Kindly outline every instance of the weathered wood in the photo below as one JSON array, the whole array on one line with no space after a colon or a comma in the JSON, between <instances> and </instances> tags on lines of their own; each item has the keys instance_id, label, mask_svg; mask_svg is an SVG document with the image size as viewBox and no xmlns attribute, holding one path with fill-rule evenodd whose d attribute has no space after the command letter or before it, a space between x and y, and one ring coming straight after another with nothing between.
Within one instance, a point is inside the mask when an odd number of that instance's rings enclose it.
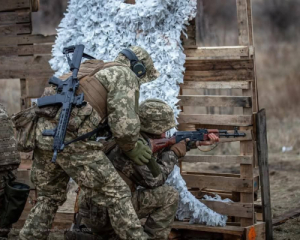
<instances>
[{"instance_id":1,"label":"weathered wood","mask_svg":"<svg viewBox=\"0 0 300 240\"><path fill-rule=\"evenodd\" d=\"M220 81L218 82L204 82L188 81L184 81L184 83L179 86L183 89L196 89L200 88L207 89L249 89L249 82L247 81L243 81L233 82L235 81L225 82Z\"/></svg>"},{"instance_id":2,"label":"weathered wood","mask_svg":"<svg viewBox=\"0 0 300 240\"><path fill-rule=\"evenodd\" d=\"M31 6L32 12L38 12L40 5L40 0L31 0Z\"/></svg>"},{"instance_id":3,"label":"weathered wood","mask_svg":"<svg viewBox=\"0 0 300 240\"><path fill-rule=\"evenodd\" d=\"M30 8L30 0L5 0L7 1L2 1L0 5L0 12L3 11L8 11L20 9Z\"/></svg>"},{"instance_id":4,"label":"weathered wood","mask_svg":"<svg viewBox=\"0 0 300 240\"><path fill-rule=\"evenodd\" d=\"M177 103L181 106L205 106L224 107L244 107L248 108L253 106L252 105L251 97L235 96L217 96L197 95L184 95L182 96L177 96L179 97L177 98L181 100Z\"/></svg>"},{"instance_id":5,"label":"weathered wood","mask_svg":"<svg viewBox=\"0 0 300 240\"><path fill-rule=\"evenodd\" d=\"M249 32L248 17L247 0L236 0L237 10L238 29L239 37L239 44L242 46L248 46L249 44Z\"/></svg>"},{"instance_id":6,"label":"weathered wood","mask_svg":"<svg viewBox=\"0 0 300 240\"><path fill-rule=\"evenodd\" d=\"M135 4L135 0L126 0L125 3L131 4Z\"/></svg>"},{"instance_id":7,"label":"weathered wood","mask_svg":"<svg viewBox=\"0 0 300 240\"><path fill-rule=\"evenodd\" d=\"M0 23L1 25L5 24L22 23L26 23L31 22L31 15L30 11L26 11L22 12L0 12Z\"/></svg>"},{"instance_id":8,"label":"weathered wood","mask_svg":"<svg viewBox=\"0 0 300 240\"><path fill-rule=\"evenodd\" d=\"M206 232L217 233L232 234L230 235L242 236L244 233L244 228L240 227L233 226L219 227L211 227L203 225L197 224L189 224L188 222L184 222L176 221L172 224L172 228L177 229L183 229L199 231Z\"/></svg>"},{"instance_id":9,"label":"weathered wood","mask_svg":"<svg viewBox=\"0 0 300 240\"><path fill-rule=\"evenodd\" d=\"M184 80L187 81L250 81L254 78L252 70L238 69L240 70L226 70L206 71L186 71L184 76Z\"/></svg>"},{"instance_id":10,"label":"weathered wood","mask_svg":"<svg viewBox=\"0 0 300 240\"><path fill-rule=\"evenodd\" d=\"M254 66L253 59L228 59L224 60L220 59L198 60L192 58L187 57L185 65L186 71L200 71L221 70L228 70L249 69L253 69Z\"/></svg>"},{"instance_id":11,"label":"weathered wood","mask_svg":"<svg viewBox=\"0 0 300 240\"><path fill-rule=\"evenodd\" d=\"M222 190L239 192L248 193L253 193L253 183L252 179L243 179L232 177L223 177L221 182L219 176L212 176L184 174L183 172L182 176L184 180L185 180L188 187L194 188L198 188L202 189L205 188L222 189Z\"/></svg>"},{"instance_id":12,"label":"weathered wood","mask_svg":"<svg viewBox=\"0 0 300 240\"><path fill-rule=\"evenodd\" d=\"M0 36L3 36L0 38L4 38L3 35L9 35L26 34L30 34L31 32L31 24L27 23L22 23L24 24L20 24L4 25L0 25Z\"/></svg>"},{"instance_id":13,"label":"weathered wood","mask_svg":"<svg viewBox=\"0 0 300 240\"><path fill-rule=\"evenodd\" d=\"M257 147L258 159L259 169L261 180L261 192L262 200L263 214L263 218L266 223L266 233L267 239L273 239L272 220L271 204L270 189L269 175L268 160L268 149L267 136L266 113L264 108L258 112L256 116L257 132Z\"/></svg>"},{"instance_id":14,"label":"weathered wood","mask_svg":"<svg viewBox=\"0 0 300 240\"><path fill-rule=\"evenodd\" d=\"M208 207L216 212L224 215L231 216L247 218L252 218L254 207L253 209L253 204L233 203L227 203L215 201L203 200L199 200Z\"/></svg>"},{"instance_id":15,"label":"weathered wood","mask_svg":"<svg viewBox=\"0 0 300 240\"><path fill-rule=\"evenodd\" d=\"M0 79L13 78L21 78L36 77L38 76L42 78L46 78L51 76L52 74L53 76L53 70L51 69L48 61L49 61L51 57L50 55L48 56L36 56L14 57L10 57L8 58L4 56L0 56ZM16 69L15 65L19 67Z\"/></svg>"},{"instance_id":16,"label":"weathered wood","mask_svg":"<svg viewBox=\"0 0 300 240\"><path fill-rule=\"evenodd\" d=\"M41 35L20 35L18 36L6 36L2 38L0 38L0 45L11 46L21 44L29 44L50 43L54 43L56 36L57 35L51 35L47 36Z\"/></svg>"},{"instance_id":17,"label":"weathered wood","mask_svg":"<svg viewBox=\"0 0 300 240\"><path fill-rule=\"evenodd\" d=\"M44 89L48 84L48 82L49 78L42 78L37 76L34 78L30 78L26 79L26 97L31 98L39 97L43 94L44 90Z\"/></svg>"},{"instance_id":18,"label":"weathered wood","mask_svg":"<svg viewBox=\"0 0 300 240\"><path fill-rule=\"evenodd\" d=\"M184 162L193 163L200 162L219 163L238 164L251 164L253 160L253 157L251 156L241 156L219 155L186 155L185 157L180 159L180 161Z\"/></svg>"},{"instance_id":19,"label":"weathered wood","mask_svg":"<svg viewBox=\"0 0 300 240\"><path fill-rule=\"evenodd\" d=\"M35 187L33 183L31 181L30 175L31 171L30 170L18 169L16 176L16 181L26 184L29 186L30 186L31 189L35 189Z\"/></svg>"},{"instance_id":20,"label":"weathered wood","mask_svg":"<svg viewBox=\"0 0 300 240\"><path fill-rule=\"evenodd\" d=\"M179 116L178 121L179 123L202 124L218 125L239 126L248 126L252 124L252 116L250 115L217 115L197 114L187 114L181 113Z\"/></svg>"},{"instance_id":21,"label":"weathered wood","mask_svg":"<svg viewBox=\"0 0 300 240\"><path fill-rule=\"evenodd\" d=\"M185 53L187 57L194 57L194 59L200 58L211 57L237 57L239 58L243 56L244 57L248 57L249 55L249 48L246 46L234 46L230 47L200 47L196 49L188 49L184 50L184 54Z\"/></svg>"},{"instance_id":22,"label":"weathered wood","mask_svg":"<svg viewBox=\"0 0 300 240\"><path fill-rule=\"evenodd\" d=\"M253 141L249 140L251 141L245 141L240 143L240 154L243 155L247 155L254 156L253 148ZM248 178L253 177L253 164L249 165L245 165L241 164L240 167L241 178ZM253 187L251 195L250 193L241 193L240 195L240 199L242 203L253 203L254 201L254 187ZM241 218L241 226L246 227L254 224L254 213L252 218ZM251 96L252 98L252 90L250 89L248 90L242 90L244 96ZM244 108L243 110L243 114L246 115L252 114L252 109L250 108ZM240 128L241 131L245 129L241 128Z\"/></svg>"},{"instance_id":23,"label":"weathered wood","mask_svg":"<svg viewBox=\"0 0 300 240\"><path fill-rule=\"evenodd\" d=\"M259 222L251 226L245 228L245 240L272 240L267 238L266 239L266 234L265 223L261 222Z\"/></svg>"},{"instance_id":24,"label":"weathered wood","mask_svg":"<svg viewBox=\"0 0 300 240\"><path fill-rule=\"evenodd\" d=\"M290 210L277 217L274 219L273 219L272 223L273 227L276 226L283 224L287 221L291 219L292 219L296 218L300 216L300 207L298 207L298 208Z\"/></svg>"}]
</instances>

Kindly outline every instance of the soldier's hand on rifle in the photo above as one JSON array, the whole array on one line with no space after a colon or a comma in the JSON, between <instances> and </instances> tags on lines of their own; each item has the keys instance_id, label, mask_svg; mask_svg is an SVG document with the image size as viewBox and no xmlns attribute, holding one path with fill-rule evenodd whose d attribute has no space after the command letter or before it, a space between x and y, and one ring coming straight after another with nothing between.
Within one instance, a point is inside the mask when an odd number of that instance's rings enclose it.
<instances>
[{"instance_id":1,"label":"soldier's hand on rifle","mask_svg":"<svg viewBox=\"0 0 300 240\"><path fill-rule=\"evenodd\" d=\"M139 139L133 149L127 152L124 152L134 163L141 166L147 164L151 158L152 156L152 152L148 145L143 140Z\"/></svg>"},{"instance_id":2,"label":"soldier's hand on rifle","mask_svg":"<svg viewBox=\"0 0 300 240\"><path fill-rule=\"evenodd\" d=\"M197 148L199 146L208 145L212 145L217 142L219 142L219 137L213 133L209 133L211 134L208 134L209 141L197 141L196 144Z\"/></svg>"},{"instance_id":3,"label":"soldier's hand on rifle","mask_svg":"<svg viewBox=\"0 0 300 240\"><path fill-rule=\"evenodd\" d=\"M173 145L170 149L170 150L174 152L178 158L181 158L185 156L186 154L187 148L186 143L187 142L183 140L183 141L180 142Z\"/></svg>"}]
</instances>

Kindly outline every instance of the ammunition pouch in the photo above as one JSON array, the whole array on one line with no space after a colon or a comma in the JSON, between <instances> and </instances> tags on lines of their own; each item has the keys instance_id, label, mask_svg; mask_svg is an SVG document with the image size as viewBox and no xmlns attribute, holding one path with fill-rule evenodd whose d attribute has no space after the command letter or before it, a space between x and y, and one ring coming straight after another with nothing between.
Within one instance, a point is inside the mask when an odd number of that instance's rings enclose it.
<instances>
[{"instance_id":1,"label":"ammunition pouch","mask_svg":"<svg viewBox=\"0 0 300 240\"><path fill-rule=\"evenodd\" d=\"M17 222L22 213L26 203L30 191L30 187L27 185L22 183L14 182L7 182L6 184L3 203L1 213L0 228L10 228L10 227L13 223Z\"/></svg>"}]
</instances>

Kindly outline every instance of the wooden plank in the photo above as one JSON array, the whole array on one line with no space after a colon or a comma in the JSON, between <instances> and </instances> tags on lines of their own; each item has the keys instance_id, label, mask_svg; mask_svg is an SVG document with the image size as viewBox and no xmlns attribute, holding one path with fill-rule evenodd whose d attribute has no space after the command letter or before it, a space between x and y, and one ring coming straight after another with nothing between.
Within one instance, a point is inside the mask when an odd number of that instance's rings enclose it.
<instances>
[{"instance_id":1,"label":"wooden plank","mask_svg":"<svg viewBox=\"0 0 300 240\"><path fill-rule=\"evenodd\" d=\"M245 228L245 240L273 240L270 238L266 238L266 234L265 223L261 222L259 222L251 226Z\"/></svg>"},{"instance_id":2,"label":"wooden plank","mask_svg":"<svg viewBox=\"0 0 300 240\"><path fill-rule=\"evenodd\" d=\"M249 44L249 32L248 17L247 0L236 0L237 10L238 31L239 35L239 44L242 46L248 46Z\"/></svg>"},{"instance_id":3,"label":"wooden plank","mask_svg":"<svg viewBox=\"0 0 300 240\"><path fill-rule=\"evenodd\" d=\"M0 12L3 11L8 11L20 9L30 8L30 0L5 0L7 1L2 1L0 5Z\"/></svg>"},{"instance_id":4,"label":"wooden plank","mask_svg":"<svg viewBox=\"0 0 300 240\"><path fill-rule=\"evenodd\" d=\"M5 24L22 23L27 23L31 22L31 12L29 11L26 11L22 12L0 12L0 23L1 25Z\"/></svg>"},{"instance_id":5,"label":"wooden plank","mask_svg":"<svg viewBox=\"0 0 300 240\"><path fill-rule=\"evenodd\" d=\"M249 50L248 46L233 46L229 47L199 47L196 49L188 49L184 50L185 55L188 57L194 57L195 59L199 58L197 59L208 57L237 57L239 58L243 56L244 57L248 57L249 55Z\"/></svg>"},{"instance_id":6,"label":"wooden plank","mask_svg":"<svg viewBox=\"0 0 300 240\"><path fill-rule=\"evenodd\" d=\"M247 108L252 107L252 102L251 97L237 96L223 96L217 95L219 96L196 95L182 95L177 98L181 100L177 103L181 106L204 106L225 107L243 107Z\"/></svg>"},{"instance_id":7,"label":"wooden plank","mask_svg":"<svg viewBox=\"0 0 300 240\"><path fill-rule=\"evenodd\" d=\"M247 81L242 81L234 82L236 81L225 82L221 81L217 82L210 82L212 81L206 82L187 81L183 81L185 82L182 84L180 84L180 88L183 89L207 89L249 89L249 82Z\"/></svg>"},{"instance_id":8,"label":"wooden plank","mask_svg":"<svg viewBox=\"0 0 300 240\"><path fill-rule=\"evenodd\" d=\"M198 155L186 155L185 157L180 159L180 161L184 162L193 163L200 162L219 163L238 164L252 164L253 158L250 156L242 156L218 155L202 155L204 156Z\"/></svg>"},{"instance_id":9,"label":"wooden plank","mask_svg":"<svg viewBox=\"0 0 300 240\"><path fill-rule=\"evenodd\" d=\"M252 125L252 116L250 115L218 115L198 114L187 114L181 113L179 116L178 121L179 123L202 124L218 125L239 126L247 126Z\"/></svg>"},{"instance_id":10,"label":"wooden plank","mask_svg":"<svg viewBox=\"0 0 300 240\"><path fill-rule=\"evenodd\" d=\"M232 177L223 177L221 182L219 176L206 176L198 175L184 174L183 172L182 176L184 180L185 180L188 187L193 188L201 188L199 189L210 188L223 190L230 191L241 192L245 193L249 193L253 192L253 183L252 179L243 179Z\"/></svg>"},{"instance_id":11,"label":"wooden plank","mask_svg":"<svg viewBox=\"0 0 300 240\"><path fill-rule=\"evenodd\" d=\"M253 69L254 67L253 59L227 59L225 60L219 59L199 60L192 58L187 57L186 60L185 65L186 71L200 71L221 70L228 70L249 69Z\"/></svg>"},{"instance_id":12,"label":"wooden plank","mask_svg":"<svg viewBox=\"0 0 300 240\"><path fill-rule=\"evenodd\" d=\"M300 207L298 207L298 208L290 210L279 216L274 219L273 219L272 223L273 227L276 226L283 224L287 221L291 219L292 219L296 218L300 216Z\"/></svg>"},{"instance_id":13,"label":"wooden plank","mask_svg":"<svg viewBox=\"0 0 300 240\"><path fill-rule=\"evenodd\" d=\"M244 228L240 227L233 226L219 227L211 227L203 225L197 224L190 224L187 222L176 221L172 224L172 228L175 229L183 229L199 231L215 233L221 233L234 235L238 236L242 236L244 233Z\"/></svg>"},{"instance_id":14,"label":"wooden plank","mask_svg":"<svg viewBox=\"0 0 300 240\"><path fill-rule=\"evenodd\" d=\"M4 56L0 56L0 79L13 78L21 78L34 77L38 76L42 78L46 78L51 77L52 74L53 76L53 70L51 69L48 61L50 60L51 56L46 55L48 56L38 56L10 57L8 58ZM16 69L15 65L19 67Z\"/></svg>"},{"instance_id":15,"label":"wooden plank","mask_svg":"<svg viewBox=\"0 0 300 240\"><path fill-rule=\"evenodd\" d=\"M201 202L211 209L216 212L224 215L231 216L247 218L252 218L254 207L253 209L253 204L234 203L230 202L226 203L222 202L205 200L200 200Z\"/></svg>"},{"instance_id":16,"label":"wooden plank","mask_svg":"<svg viewBox=\"0 0 300 240\"><path fill-rule=\"evenodd\" d=\"M261 190L262 200L263 214L263 218L266 223L266 233L267 239L273 239L272 220L271 204L270 187L269 177L268 158L268 150L267 135L266 116L266 112L264 108L258 112L256 116L257 130L257 153L258 157L259 169L261 180Z\"/></svg>"},{"instance_id":17,"label":"wooden plank","mask_svg":"<svg viewBox=\"0 0 300 240\"><path fill-rule=\"evenodd\" d=\"M44 90L44 89L48 84L48 82L49 78L44 78L38 77L40 78L34 77L36 78L27 78L26 81L26 97L31 98L39 97L43 94Z\"/></svg>"},{"instance_id":18,"label":"wooden plank","mask_svg":"<svg viewBox=\"0 0 300 240\"><path fill-rule=\"evenodd\" d=\"M184 76L184 80L187 81L250 81L254 79L253 72L252 70L238 69L240 70L225 70L205 71L186 71Z\"/></svg>"},{"instance_id":19,"label":"wooden plank","mask_svg":"<svg viewBox=\"0 0 300 240\"><path fill-rule=\"evenodd\" d=\"M7 35L27 34L29 34L31 33L31 24L29 23L24 23L20 24L4 25L0 25L0 36Z\"/></svg>"},{"instance_id":20,"label":"wooden plank","mask_svg":"<svg viewBox=\"0 0 300 240\"><path fill-rule=\"evenodd\" d=\"M16 174L16 181L29 185L31 189L35 189L35 187L33 183L31 181L30 175L31 171L30 170L18 169L17 173Z\"/></svg>"},{"instance_id":21,"label":"wooden plank","mask_svg":"<svg viewBox=\"0 0 300 240\"><path fill-rule=\"evenodd\" d=\"M11 46L23 44L31 44L50 43L54 43L56 36L57 35L51 35L47 36L41 35L21 35L17 36L7 36L4 38L0 38L0 45L9 46Z\"/></svg>"}]
</instances>

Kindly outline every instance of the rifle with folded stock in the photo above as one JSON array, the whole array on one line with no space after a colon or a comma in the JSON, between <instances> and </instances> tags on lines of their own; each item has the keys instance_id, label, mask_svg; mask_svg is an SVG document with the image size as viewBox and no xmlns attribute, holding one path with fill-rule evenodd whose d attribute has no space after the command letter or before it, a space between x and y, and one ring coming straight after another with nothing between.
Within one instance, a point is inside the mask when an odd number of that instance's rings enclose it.
<instances>
[{"instance_id":1,"label":"rifle with folded stock","mask_svg":"<svg viewBox=\"0 0 300 240\"><path fill-rule=\"evenodd\" d=\"M56 128L51 130L44 130L43 136L53 136L54 138L53 148L54 152L51 162L56 163L57 153L63 151L65 144L64 142L69 121L71 112L74 106L79 107L83 106L85 104L84 99L84 94L82 93L76 96L76 91L79 86L79 81L77 77L81 62L83 56L84 57L90 59L94 59L94 58L84 53L84 45L78 45L74 46L70 46L63 49L63 53L66 55L72 74L69 78L64 81L54 76L50 78L48 83L57 86L57 92L55 95L42 97L37 100L37 106L41 108L52 105L62 105L62 111L61 111L58 124ZM72 60L70 59L69 54L73 52Z\"/></svg>"},{"instance_id":2,"label":"rifle with folded stock","mask_svg":"<svg viewBox=\"0 0 300 240\"><path fill-rule=\"evenodd\" d=\"M209 129L198 129L195 131L179 131L177 132L170 138L150 139L149 142L150 147L153 153L157 152L162 149L180 142L180 141L189 139L189 142L197 142L197 141L201 142L205 144L209 139L208 134L213 133L219 137L220 138L230 138L245 137L247 133L241 132L240 133L236 127L233 132L235 133L230 133L229 134L227 130Z\"/></svg>"}]
</instances>

